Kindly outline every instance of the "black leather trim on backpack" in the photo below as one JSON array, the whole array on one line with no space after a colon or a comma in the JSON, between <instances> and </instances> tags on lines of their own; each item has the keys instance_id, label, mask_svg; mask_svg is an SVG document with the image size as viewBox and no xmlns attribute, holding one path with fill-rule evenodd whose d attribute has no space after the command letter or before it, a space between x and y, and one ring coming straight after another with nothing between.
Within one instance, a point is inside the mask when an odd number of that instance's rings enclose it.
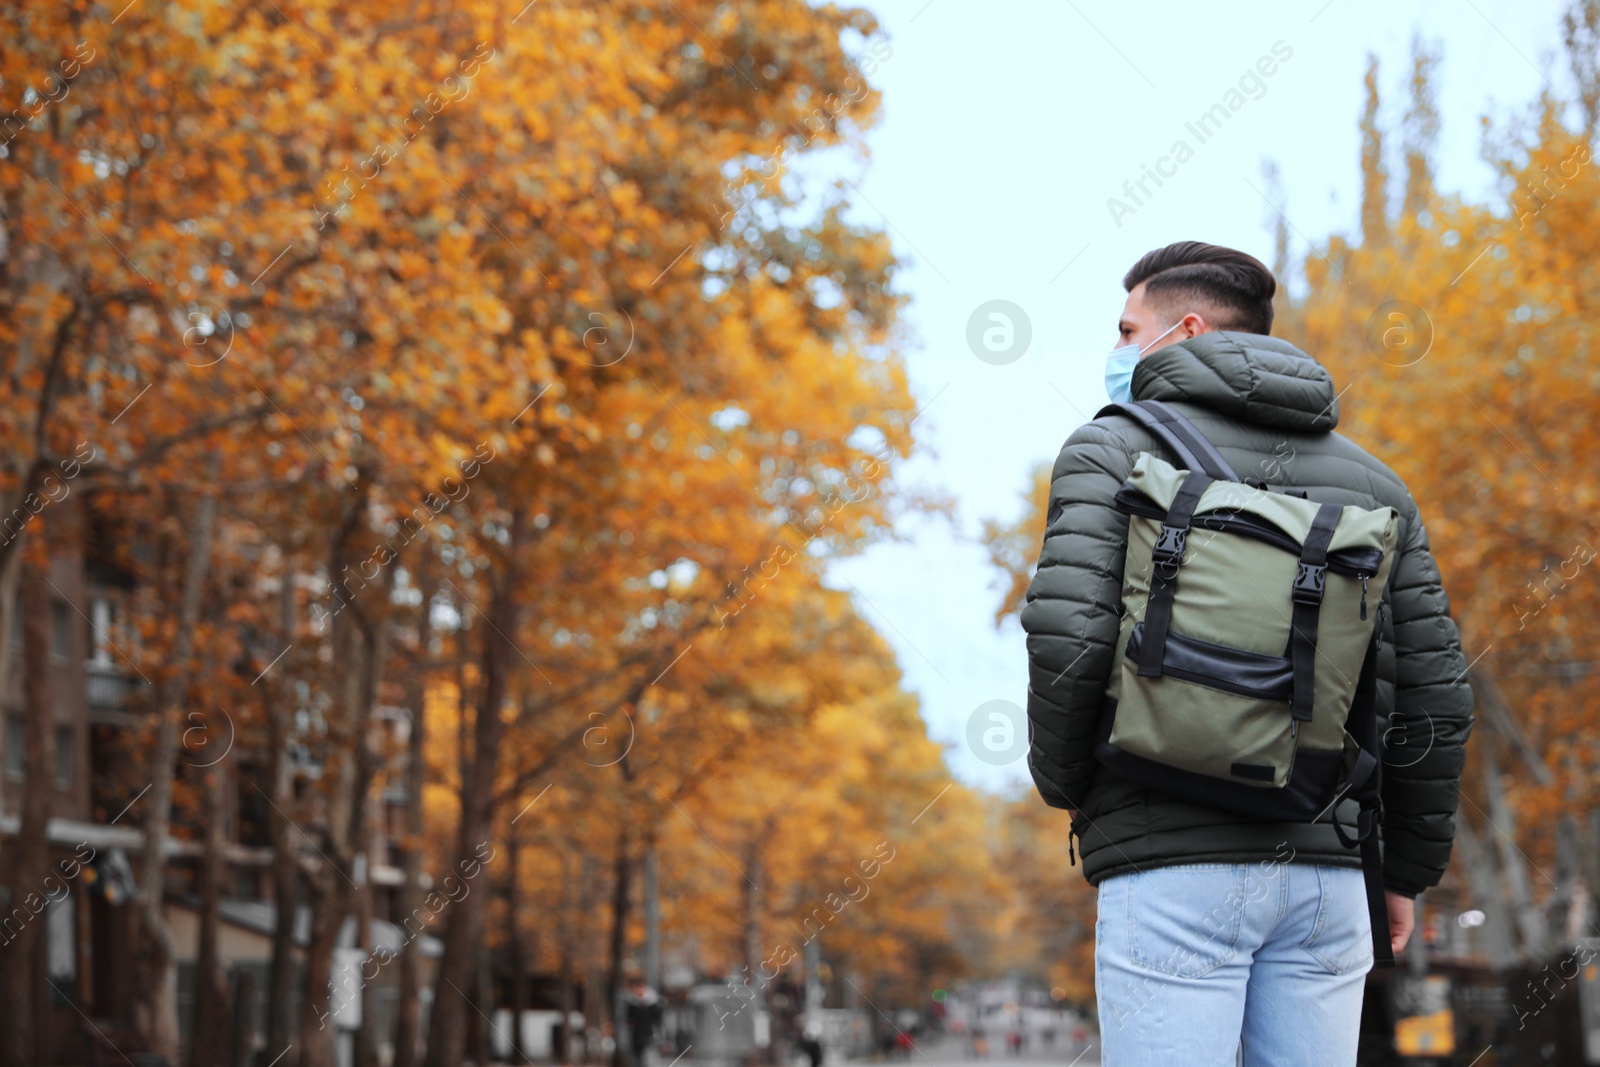
<instances>
[{"instance_id":1,"label":"black leather trim on backpack","mask_svg":"<svg viewBox=\"0 0 1600 1067\"><path fill-rule=\"evenodd\" d=\"M1302 750L1296 754L1295 772L1286 788L1275 789L1252 783L1255 776L1246 774L1239 783L1192 772L1131 754L1108 741L1115 716L1116 701L1108 699L1104 702L1095 752L1097 759L1114 773L1142 785L1179 795L1240 816L1264 820L1309 822L1331 810L1330 800L1338 787L1342 753Z\"/></svg>"},{"instance_id":2,"label":"black leather trim on backpack","mask_svg":"<svg viewBox=\"0 0 1600 1067\"><path fill-rule=\"evenodd\" d=\"M1292 697L1294 682L1292 662L1288 657L1247 652L1169 631L1161 664L1162 675L1234 694L1287 702ZM1145 621L1140 621L1132 628L1125 650L1125 657L1138 663L1143 646Z\"/></svg>"}]
</instances>

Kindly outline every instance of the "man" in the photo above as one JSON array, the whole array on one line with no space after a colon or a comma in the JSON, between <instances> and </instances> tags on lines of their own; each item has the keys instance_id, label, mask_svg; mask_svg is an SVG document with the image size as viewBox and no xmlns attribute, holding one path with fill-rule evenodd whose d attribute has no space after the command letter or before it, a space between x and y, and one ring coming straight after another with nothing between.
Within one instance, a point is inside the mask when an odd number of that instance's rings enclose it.
<instances>
[{"instance_id":1,"label":"man","mask_svg":"<svg viewBox=\"0 0 1600 1067\"><path fill-rule=\"evenodd\" d=\"M822 1027L817 1021L810 1021L805 1024L799 1044L802 1051L806 1056L809 1067L822 1067L824 1056L824 1050L821 1040Z\"/></svg>"},{"instance_id":2,"label":"man","mask_svg":"<svg viewBox=\"0 0 1600 1067\"><path fill-rule=\"evenodd\" d=\"M629 1046L634 1067L648 1067L648 1053L664 1014L662 998L648 983L642 973L631 973L628 978L625 1000L625 1012L629 1038Z\"/></svg>"},{"instance_id":3,"label":"man","mask_svg":"<svg viewBox=\"0 0 1600 1067\"><path fill-rule=\"evenodd\" d=\"M1053 468L1047 532L1021 618L1028 635L1030 770L1046 803L1069 811L1087 879L1099 888L1095 975L1104 1062L1109 1066L1232 1063L1242 1048L1243 1064L1354 1064L1365 975L1374 960L1359 852L1339 843L1332 817L1354 835L1356 804L1348 798L1315 823L1256 821L1135 784L1097 763L1094 754L1098 722L1118 643L1129 520L1112 503L1140 451L1174 460L1152 434L1126 415L1110 415L1080 427L1065 444ZM1311 356L1270 335L1276 280L1262 263L1245 253L1196 242L1180 242L1144 255L1122 281L1128 292L1106 378L1113 401L1164 400L1198 427L1241 478L1257 478L1320 503L1394 508L1399 514L1399 546L1379 610L1377 715L1385 740L1382 771L1384 881L1392 946L1398 953L1412 933L1414 896L1438 882L1448 862L1472 701L1458 635L1415 501L1395 473L1337 432L1338 396L1328 373Z\"/></svg>"}]
</instances>

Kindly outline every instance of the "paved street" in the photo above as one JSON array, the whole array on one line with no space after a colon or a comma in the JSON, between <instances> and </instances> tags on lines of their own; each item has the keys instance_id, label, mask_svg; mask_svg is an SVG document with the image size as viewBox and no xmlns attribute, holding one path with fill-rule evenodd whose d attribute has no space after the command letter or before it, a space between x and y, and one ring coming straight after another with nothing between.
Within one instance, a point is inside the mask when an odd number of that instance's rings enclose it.
<instances>
[{"instance_id":1,"label":"paved street","mask_svg":"<svg viewBox=\"0 0 1600 1067\"><path fill-rule=\"evenodd\" d=\"M917 1048L908 1059L897 1059L891 1062L907 1064L911 1067L988 1067L1099 1067L1098 1042L1092 1039L1086 1049L1077 1049L1068 1041L1058 1039L1053 1048L1036 1041L1032 1047L1025 1048L1017 1055L1009 1054L992 1041L987 1056L974 1056L970 1042L965 1039L950 1038L945 1040L933 1039Z\"/></svg>"}]
</instances>

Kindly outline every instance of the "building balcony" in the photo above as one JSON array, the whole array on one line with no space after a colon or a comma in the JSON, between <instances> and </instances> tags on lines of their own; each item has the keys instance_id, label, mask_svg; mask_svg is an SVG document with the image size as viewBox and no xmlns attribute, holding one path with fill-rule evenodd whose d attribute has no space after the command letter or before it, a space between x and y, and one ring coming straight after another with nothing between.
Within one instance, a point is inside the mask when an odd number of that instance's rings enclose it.
<instances>
[{"instance_id":1,"label":"building balcony","mask_svg":"<svg viewBox=\"0 0 1600 1067\"><path fill-rule=\"evenodd\" d=\"M128 703L137 690L147 686L142 679L130 676L115 664L90 661L85 666L88 718L91 723L114 725L127 725L130 719Z\"/></svg>"}]
</instances>

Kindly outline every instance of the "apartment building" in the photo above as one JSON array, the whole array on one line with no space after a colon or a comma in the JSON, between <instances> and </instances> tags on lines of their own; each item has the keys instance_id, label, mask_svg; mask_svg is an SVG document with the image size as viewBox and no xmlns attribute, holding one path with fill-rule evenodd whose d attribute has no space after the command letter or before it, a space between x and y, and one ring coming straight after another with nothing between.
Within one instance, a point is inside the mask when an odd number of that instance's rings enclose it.
<instances>
[{"instance_id":1,"label":"apartment building","mask_svg":"<svg viewBox=\"0 0 1600 1067\"><path fill-rule=\"evenodd\" d=\"M18 833L24 793L42 788L50 791L49 838L53 879L33 898L0 902L0 967L27 969L38 992L39 1063L62 1067L124 1061L140 1048L132 1017L133 910L143 852L142 819L147 801L143 751L149 737L150 687L129 658L136 640L123 623L122 606L133 591L129 576L97 556L90 540L90 548L58 551L49 562L48 635L55 757L50 767L29 766L21 675L21 625L12 625L0 663L0 862ZM203 769L222 774L225 879L218 934L219 957L236 994L236 1026L246 1045L263 1040L277 905L272 896L268 801L256 783L264 783L265 754L235 743L230 724L213 710L199 720L212 747L179 753L178 780L194 782ZM199 886L202 829L191 815L175 808L169 845L165 915L176 942L177 1027L186 1042L192 1027L193 978L200 937ZM398 949L406 933L392 923L403 878L399 841L411 805L398 772L373 796L371 845L364 871L374 886L374 919L367 943ZM379 708L380 751L403 754L412 716L404 707ZM398 995L392 966L373 986L377 1033L390 1034ZM22 959L12 944L26 923L40 923L45 932L32 959ZM425 981L440 947L433 937L421 937ZM310 779L319 771L311 751L298 747L299 773ZM306 940L310 916L297 904L296 956ZM340 944L356 944L354 919L348 920ZM228 758L207 766L226 743ZM355 1024L347 1011L335 1024ZM350 967L348 952L335 962Z\"/></svg>"}]
</instances>

